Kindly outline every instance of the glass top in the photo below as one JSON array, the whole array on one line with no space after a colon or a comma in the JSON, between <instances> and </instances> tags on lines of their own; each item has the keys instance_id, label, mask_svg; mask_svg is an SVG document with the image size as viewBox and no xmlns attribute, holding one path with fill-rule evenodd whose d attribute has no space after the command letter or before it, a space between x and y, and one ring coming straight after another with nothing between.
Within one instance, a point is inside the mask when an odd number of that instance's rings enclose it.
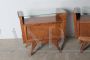
<instances>
[{"instance_id":1,"label":"glass top","mask_svg":"<svg viewBox=\"0 0 90 60\"><path fill-rule=\"evenodd\" d=\"M22 15L21 13L22 16L23 14L24 18L28 18L29 17L30 18L31 17L44 16L53 16L57 14L55 13L65 13L65 10L63 9L58 8L56 9L48 9L36 10L26 10L22 11ZM20 15L21 14L19 14L19 15Z\"/></svg>"}]
</instances>

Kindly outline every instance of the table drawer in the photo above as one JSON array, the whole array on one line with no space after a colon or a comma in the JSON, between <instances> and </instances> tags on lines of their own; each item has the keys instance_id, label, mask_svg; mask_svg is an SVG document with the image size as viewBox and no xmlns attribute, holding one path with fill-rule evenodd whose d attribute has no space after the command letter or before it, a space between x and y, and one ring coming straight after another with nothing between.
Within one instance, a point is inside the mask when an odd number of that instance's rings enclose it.
<instances>
[{"instance_id":1,"label":"table drawer","mask_svg":"<svg viewBox=\"0 0 90 60\"><path fill-rule=\"evenodd\" d=\"M90 36L90 23L80 23L80 35L83 36Z\"/></svg>"}]
</instances>

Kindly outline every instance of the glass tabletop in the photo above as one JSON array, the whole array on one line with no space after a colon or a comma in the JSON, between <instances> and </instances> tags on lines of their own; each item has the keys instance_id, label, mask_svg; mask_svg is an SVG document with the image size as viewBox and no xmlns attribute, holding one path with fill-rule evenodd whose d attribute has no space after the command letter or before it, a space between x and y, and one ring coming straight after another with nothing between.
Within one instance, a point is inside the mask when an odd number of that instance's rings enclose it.
<instances>
[{"instance_id":1,"label":"glass tabletop","mask_svg":"<svg viewBox=\"0 0 90 60\"><path fill-rule=\"evenodd\" d=\"M53 16L57 14L55 13L65 13L65 10L63 9L44 9L40 10L24 10L23 12L24 18L26 18L30 17L28 18L32 17L36 17L41 16L39 17L48 16Z\"/></svg>"}]
</instances>

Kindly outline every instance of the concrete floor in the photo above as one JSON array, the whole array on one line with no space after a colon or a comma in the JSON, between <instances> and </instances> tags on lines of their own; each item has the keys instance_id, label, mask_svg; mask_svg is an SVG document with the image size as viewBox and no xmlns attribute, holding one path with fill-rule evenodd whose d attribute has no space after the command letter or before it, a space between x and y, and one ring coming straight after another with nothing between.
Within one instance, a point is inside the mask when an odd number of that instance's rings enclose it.
<instances>
[{"instance_id":1,"label":"concrete floor","mask_svg":"<svg viewBox=\"0 0 90 60\"><path fill-rule=\"evenodd\" d=\"M51 48L47 45L43 46L43 48L42 48L36 52L33 56L29 56L30 50L28 47L27 50L23 44L21 39L12 39L0 40L0 60L38 60L36 59L41 60L90 60L90 50L89 52L90 48L89 48L85 51L83 52L85 53L80 53L79 50L80 46L79 41L73 38L68 38L70 39L67 39L63 50L61 54L53 45Z\"/></svg>"}]
</instances>

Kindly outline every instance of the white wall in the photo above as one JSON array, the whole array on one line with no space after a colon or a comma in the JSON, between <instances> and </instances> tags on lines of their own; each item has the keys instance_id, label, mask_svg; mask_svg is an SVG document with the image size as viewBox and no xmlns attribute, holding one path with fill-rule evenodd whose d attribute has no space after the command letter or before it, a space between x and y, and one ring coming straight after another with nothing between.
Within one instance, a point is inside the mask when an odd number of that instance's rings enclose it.
<instances>
[{"instance_id":1,"label":"white wall","mask_svg":"<svg viewBox=\"0 0 90 60\"><path fill-rule=\"evenodd\" d=\"M54 8L58 8L56 7L62 8L66 8L70 10L71 10L75 7L90 6L90 0L0 0L0 39L11 38L17 38L15 37L20 38L21 38L21 31L19 22L17 14L17 11L21 10L30 9L41 9ZM73 29L72 27L71 32L72 33L73 33ZM69 31L70 33L69 29L66 31ZM68 24L70 24L69 21ZM71 24L72 26L72 21Z\"/></svg>"}]
</instances>

